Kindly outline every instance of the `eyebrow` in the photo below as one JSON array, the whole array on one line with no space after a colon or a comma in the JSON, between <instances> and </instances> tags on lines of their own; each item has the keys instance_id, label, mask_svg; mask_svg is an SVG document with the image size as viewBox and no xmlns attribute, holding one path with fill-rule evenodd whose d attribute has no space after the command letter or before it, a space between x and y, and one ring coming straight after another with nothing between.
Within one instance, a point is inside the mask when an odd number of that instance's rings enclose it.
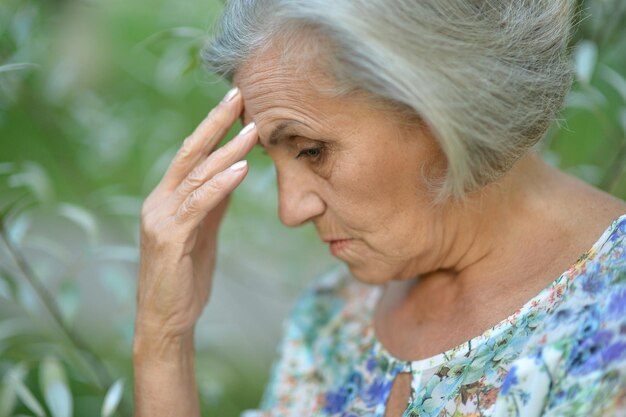
<instances>
[{"instance_id":1,"label":"eyebrow","mask_svg":"<svg viewBox=\"0 0 626 417\"><path fill-rule=\"evenodd\" d=\"M291 127L299 125L307 126L303 123L298 121L293 120L289 120L279 123L272 131L269 136L268 144L272 146L276 145L282 140L284 140L285 136L285 131ZM264 145L259 142L262 147Z\"/></svg>"}]
</instances>

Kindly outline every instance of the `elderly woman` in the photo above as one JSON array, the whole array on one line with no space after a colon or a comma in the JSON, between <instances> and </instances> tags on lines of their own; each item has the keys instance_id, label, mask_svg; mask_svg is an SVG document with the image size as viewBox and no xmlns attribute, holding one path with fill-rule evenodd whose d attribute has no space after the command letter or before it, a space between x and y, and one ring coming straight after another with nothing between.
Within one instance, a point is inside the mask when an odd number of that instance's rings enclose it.
<instances>
[{"instance_id":1,"label":"elderly woman","mask_svg":"<svg viewBox=\"0 0 626 417\"><path fill-rule=\"evenodd\" d=\"M546 164L531 148L542 137L559 111L571 81L567 48L572 8L570 0L230 0L204 56L209 66L237 85L184 142L165 175L143 206L137 319L134 349L136 416L199 416L194 370L193 328L210 296L218 227L229 196L249 171L244 156L258 143L275 162L279 194L279 217L287 227L312 222L333 255L349 267L317 280L300 299L285 326L285 337L260 409L246 416L609 416L626 415L626 204ZM212 151L239 116L248 125L228 145Z\"/></svg>"}]
</instances>

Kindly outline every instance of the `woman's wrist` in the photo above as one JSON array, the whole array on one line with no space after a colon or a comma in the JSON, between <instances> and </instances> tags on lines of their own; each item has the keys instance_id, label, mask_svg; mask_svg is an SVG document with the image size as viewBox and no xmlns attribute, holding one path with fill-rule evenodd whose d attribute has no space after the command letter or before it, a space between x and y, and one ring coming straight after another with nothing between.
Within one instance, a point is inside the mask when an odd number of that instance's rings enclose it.
<instances>
[{"instance_id":1,"label":"woman's wrist","mask_svg":"<svg viewBox=\"0 0 626 417\"><path fill-rule=\"evenodd\" d=\"M193 331L186 335L175 337L171 337L161 333L148 333L138 330L135 335L133 352L134 374L135 417L156 417L177 415L195 417L200 416L197 388L195 377L195 356Z\"/></svg>"},{"instance_id":2,"label":"woman's wrist","mask_svg":"<svg viewBox=\"0 0 626 417\"><path fill-rule=\"evenodd\" d=\"M156 361L165 363L169 362L178 363L189 359L187 358L194 355L194 334L193 329L187 333L174 335L166 332L136 327L133 346L133 355L136 363L139 361Z\"/></svg>"}]
</instances>

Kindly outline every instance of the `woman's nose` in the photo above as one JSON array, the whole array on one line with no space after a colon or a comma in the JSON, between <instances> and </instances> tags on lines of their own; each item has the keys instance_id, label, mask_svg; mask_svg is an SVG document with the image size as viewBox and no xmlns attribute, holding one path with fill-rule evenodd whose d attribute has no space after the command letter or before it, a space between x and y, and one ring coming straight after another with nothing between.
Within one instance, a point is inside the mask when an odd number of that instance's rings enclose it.
<instances>
[{"instance_id":1,"label":"woman's nose","mask_svg":"<svg viewBox=\"0 0 626 417\"><path fill-rule=\"evenodd\" d=\"M277 176L279 207L279 217L282 223L289 227L294 227L302 225L323 213L325 209L325 204L316 191L314 185L314 180L307 177L307 174L290 171L282 173L277 169Z\"/></svg>"}]
</instances>

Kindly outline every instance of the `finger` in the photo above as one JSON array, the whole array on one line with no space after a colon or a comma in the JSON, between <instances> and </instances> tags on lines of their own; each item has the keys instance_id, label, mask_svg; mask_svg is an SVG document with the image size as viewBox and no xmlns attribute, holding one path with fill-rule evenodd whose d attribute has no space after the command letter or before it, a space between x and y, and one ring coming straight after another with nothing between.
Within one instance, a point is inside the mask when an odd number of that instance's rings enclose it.
<instances>
[{"instance_id":1,"label":"finger","mask_svg":"<svg viewBox=\"0 0 626 417\"><path fill-rule=\"evenodd\" d=\"M192 171L181 183L173 194L171 203L173 207L177 208L187 197L190 194L200 187L214 176L236 162L244 158L252 149L258 140L258 134L254 123L250 123L233 139L224 146L214 152L201 163L196 166Z\"/></svg>"},{"instance_id":2,"label":"finger","mask_svg":"<svg viewBox=\"0 0 626 417\"><path fill-rule=\"evenodd\" d=\"M243 109L243 102L240 91L235 87L229 91L224 98L197 127L191 135L186 138L171 163L158 187L168 191L175 189L194 167L213 150L236 121Z\"/></svg>"},{"instance_id":3,"label":"finger","mask_svg":"<svg viewBox=\"0 0 626 417\"><path fill-rule=\"evenodd\" d=\"M247 161L243 160L232 165L225 170L214 176L200 187L196 189L186 198L177 211L174 217L174 221L188 230L195 228L205 218L208 213L216 207L241 183L248 171Z\"/></svg>"}]
</instances>

